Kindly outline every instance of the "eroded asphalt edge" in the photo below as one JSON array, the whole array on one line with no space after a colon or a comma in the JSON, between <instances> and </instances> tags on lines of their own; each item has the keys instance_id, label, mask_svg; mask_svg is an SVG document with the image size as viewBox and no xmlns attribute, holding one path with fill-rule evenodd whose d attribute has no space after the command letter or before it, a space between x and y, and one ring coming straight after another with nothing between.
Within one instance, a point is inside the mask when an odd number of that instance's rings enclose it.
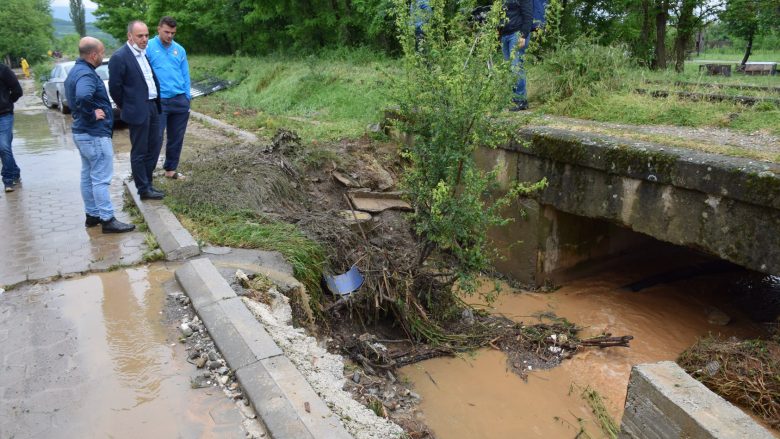
<instances>
[{"instance_id":1,"label":"eroded asphalt edge","mask_svg":"<svg viewBox=\"0 0 780 439\"><path fill-rule=\"evenodd\" d=\"M247 397L272 438L321 438L348 439L352 437L303 376L276 344L267 332L247 308L208 258L191 259L176 270L175 276L223 356L235 374ZM125 187L160 245L168 260L183 260L200 255L197 243L165 205L158 201L145 202L140 199L132 181L126 181Z\"/></svg>"}]
</instances>

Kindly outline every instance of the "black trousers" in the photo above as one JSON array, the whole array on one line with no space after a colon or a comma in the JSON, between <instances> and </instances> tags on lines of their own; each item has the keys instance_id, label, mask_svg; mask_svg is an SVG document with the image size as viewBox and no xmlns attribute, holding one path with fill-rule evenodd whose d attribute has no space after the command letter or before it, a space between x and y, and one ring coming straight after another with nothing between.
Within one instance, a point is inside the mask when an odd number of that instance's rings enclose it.
<instances>
[{"instance_id":1,"label":"black trousers","mask_svg":"<svg viewBox=\"0 0 780 439\"><path fill-rule=\"evenodd\" d=\"M131 145L130 159L133 178L139 194L143 194L148 192L152 189L153 172L158 160L161 148L160 117L155 101L151 100L146 103L149 107L149 115L146 121L139 124L129 124L129 134Z\"/></svg>"}]
</instances>

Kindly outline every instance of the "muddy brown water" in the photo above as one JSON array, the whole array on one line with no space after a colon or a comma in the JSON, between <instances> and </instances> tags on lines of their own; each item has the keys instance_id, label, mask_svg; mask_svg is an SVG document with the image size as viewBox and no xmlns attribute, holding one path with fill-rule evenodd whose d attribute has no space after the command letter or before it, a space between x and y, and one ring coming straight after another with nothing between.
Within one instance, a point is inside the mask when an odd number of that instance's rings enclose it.
<instances>
[{"instance_id":1,"label":"muddy brown water","mask_svg":"<svg viewBox=\"0 0 780 439\"><path fill-rule=\"evenodd\" d=\"M710 333L746 337L759 335L762 329L728 303L722 277L693 278L672 283L656 285L636 293L620 288L641 276L641 270L623 268L574 281L551 293L536 293L505 288L491 310L517 321L536 323L535 313L551 311L583 327L582 338L606 332L616 335L634 335L630 348L588 348L551 370L530 371L527 383L507 369L505 354L494 350L482 350L473 355L460 358L438 358L403 368L402 373L422 396L421 408L426 422L439 439L482 438L572 438L583 428L592 438L604 436L581 393L587 385L603 396L606 409L620 424L631 366L635 364L674 359L700 337ZM715 305L732 316L732 322L724 327L708 323L705 309Z\"/></svg>"},{"instance_id":2,"label":"muddy brown water","mask_svg":"<svg viewBox=\"0 0 780 439\"><path fill-rule=\"evenodd\" d=\"M78 406L70 408L72 421L62 433L66 437L224 437L224 425L217 426L212 418L221 412L237 410L219 390L191 390L188 376L194 373L194 367L186 362L186 353L172 325L164 324L165 293L163 284L172 280L173 271L163 266L151 266L93 275L61 283L58 289L63 298L62 307L63 316L74 323L78 342L78 364L93 385L84 386L85 392Z\"/></svg>"}]
</instances>

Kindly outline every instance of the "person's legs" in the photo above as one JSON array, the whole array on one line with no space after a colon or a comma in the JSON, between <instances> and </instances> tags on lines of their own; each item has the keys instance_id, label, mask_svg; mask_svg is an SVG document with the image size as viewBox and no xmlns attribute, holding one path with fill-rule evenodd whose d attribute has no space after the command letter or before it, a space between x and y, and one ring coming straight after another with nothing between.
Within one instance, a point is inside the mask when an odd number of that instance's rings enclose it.
<instances>
[{"instance_id":1,"label":"person's legs","mask_svg":"<svg viewBox=\"0 0 780 439\"><path fill-rule=\"evenodd\" d=\"M0 116L0 160L2 163L2 170L0 173L4 185L8 188L13 188L13 185L20 179L20 170L15 161L12 150L13 130L14 115L12 113Z\"/></svg>"},{"instance_id":2,"label":"person's legs","mask_svg":"<svg viewBox=\"0 0 780 439\"><path fill-rule=\"evenodd\" d=\"M160 133L161 129L160 122L160 115L157 111L156 104L152 101L150 101L148 130L147 135L148 152L146 158L146 172L149 187L153 188L152 182L153 180L153 173L160 155L161 147L161 137Z\"/></svg>"},{"instance_id":3,"label":"person's legs","mask_svg":"<svg viewBox=\"0 0 780 439\"><path fill-rule=\"evenodd\" d=\"M163 125L167 134L165 160L163 167L165 171L176 171L178 167L179 161L189 117L189 102L185 95L180 95L168 101L165 105L164 103L163 112L164 116L161 117L161 126Z\"/></svg>"},{"instance_id":4,"label":"person's legs","mask_svg":"<svg viewBox=\"0 0 780 439\"><path fill-rule=\"evenodd\" d=\"M87 134L79 134L73 133L74 143L79 151L82 163L80 183L80 189L85 208L86 215L93 217L99 217L100 213L96 207L93 193L91 176L93 163L95 156L94 138Z\"/></svg>"},{"instance_id":5,"label":"person's legs","mask_svg":"<svg viewBox=\"0 0 780 439\"><path fill-rule=\"evenodd\" d=\"M111 181L113 174L113 150L111 138L107 137L96 137L94 142L95 148L95 158L90 175L94 200L96 208L102 221L108 221L114 217L114 212L109 190Z\"/></svg>"},{"instance_id":6,"label":"person's legs","mask_svg":"<svg viewBox=\"0 0 780 439\"><path fill-rule=\"evenodd\" d=\"M150 191L151 187L149 179L147 175L147 157L149 153L149 146L148 142L149 136L149 122L136 125L130 124L128 126L131 145L131 150L130 154L131 162L131 169L134 181L139 194L144 194Z\"/></svg>"},{"instance_id":7,"label":"person's legs","mask_svg":"<svg viewBox=\"0 0 780 439\"><path fill-rule=\"evenodd\" d=\"M517 44L521 34L517 32L514 39L515 44L513 46L512 66L517 75L517 82L513 88L514 98L515 102L524 102L527 100L526 85L526 75L524 67L524 55L529 42L527 38L524 45L520 47Z\"/></svg>"}]
</instances>

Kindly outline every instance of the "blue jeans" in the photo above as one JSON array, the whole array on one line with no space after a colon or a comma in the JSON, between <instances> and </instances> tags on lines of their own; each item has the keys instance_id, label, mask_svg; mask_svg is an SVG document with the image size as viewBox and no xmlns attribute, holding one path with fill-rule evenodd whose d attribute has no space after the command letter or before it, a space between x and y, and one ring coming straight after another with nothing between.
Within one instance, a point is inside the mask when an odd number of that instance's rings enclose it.
<instances>
[{"instance_id":1,"label":"blue jeans","mask_svg":"<svg viewBox=\"0 0 780 439\"><path fill-rule=\"evenodd\" d=\"M181 94L169 99L161 99L162 112L160 118L161 139L164 130L166 133L166 145L165 160L162 168L167 171L174 171L178 168L179 160L182 149L183 141L190 113L190 103L185 94Z\"/></svg>"},{"instance_id":2,"label":"blue jeans","mask_svg":"<svg viewBox=\"0 0 780 439\"><path fill-rule=\"evenodd\" d=\"M81 155L82 165L80 187L86 213L91 216L99 217L103 220L108 220L115 216L109 192L109 188L113 173L113 152L112 141L110 137L95 137L88 134L79 134L73 133L73 139Z\"/></svg>"},{"instance_id":3,"label":"blue jeans","mask_svg":"<svg viewBox=\"0 0 780 439\"><path fill-rule=\"evenodd\" d=\"M4 185L9 186L13 185L16 180L20 178L20 170L15 161L12 150L13 130L14 117L12 112L4 115L0 116L0 160L2 163L2 170L0 173Z\"/></svg>"},{"instance_id":4,"label":"blue jeans","mask_svg":"<svg viewBox=\"0 0 780 439\"><path fill-rule=\"evenodd\" d=\"M519 48L517 44L522 34L518 31L501 37L501 42L502 52L505 60L511 60L512 70L516 73L517 77L516 83L513 87L513 91L514 95L513 100L527 100L526 85L526 75L523 64L524 60L524 54L530 40L527 37L524 45Z\"/></svg>"}]
</instances>

